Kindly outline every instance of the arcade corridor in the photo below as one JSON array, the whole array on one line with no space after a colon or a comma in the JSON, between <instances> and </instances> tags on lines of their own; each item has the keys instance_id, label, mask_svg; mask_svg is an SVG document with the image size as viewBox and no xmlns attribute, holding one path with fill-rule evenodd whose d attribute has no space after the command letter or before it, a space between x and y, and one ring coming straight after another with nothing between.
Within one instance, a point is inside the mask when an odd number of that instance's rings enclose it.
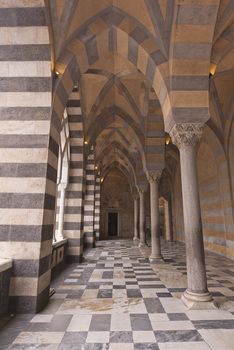
<instances>
[{"instance_id":1,"label":"arcade corridor","mask_svg":"<svg viewBox=\"0 0 234 350\"><path fill-rule=\"evenodd\" d=\"M234 0L0 0L0 350L62 350L127 350L131 349L190 350L234 350Z\"/></svg>"},{"instance_id":2,"label":"arcade corridor","mask_svg":"<svg viewBox=\"0 0 234 350\"><path fill-rule=\"evenodd\" d=\"M147 258L148 252L146 247L142 251L130 240L99 241L97 247L88 251L82 264L72 264L55 280L54 285L56 292L51 298L48 306L40 313L36 315L18 315L10 320L0 333L0 350L20 350L33 349L64 350L97 350L101 349L118 350L152 349L169 350L233 350L234 308L232 301L234 301L234 270L232 261L212 253L207 253L207 268L208 286L220 308L219 310L188 310L179 298L186 287L186 271L184 257L184 245L180 243L163 243L163 251L165 262L157 265L150 265ZM224 310L228 308L229 312Z\"/></svg>"}]
</instances>

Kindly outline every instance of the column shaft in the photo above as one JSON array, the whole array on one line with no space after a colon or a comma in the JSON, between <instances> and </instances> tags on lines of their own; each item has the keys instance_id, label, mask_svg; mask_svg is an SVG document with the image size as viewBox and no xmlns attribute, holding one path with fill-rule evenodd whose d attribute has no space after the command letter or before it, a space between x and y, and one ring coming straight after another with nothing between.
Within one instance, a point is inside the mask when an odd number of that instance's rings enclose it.
<instances>
[{"instance_id":1,"label":"column shaft","mask_svg":"<svg viewBox=\"0 0 234 350\"><path fill-rule=\"evenodd\" d=\"M133 240L138 240L138 200L136 196L134 199L134 235Z\"/></svg>"},{"instance_id":2,"label":"column shaft","mask_svg":"<svg viewBox=\"0 0 234 350\"><path fill-rule=\"evenodd\" d=\"M60 198L59 209L58 226L58 231L56 236L56 240L62 240L63 238L63 231L64 217L65 199L66 190L64 185L60 185Z\"/></svg>"},{"instance_id":3,"label":"column shaft","mask_svg":"<svg viewBox=\"0 0 234 350\"><path fill-rule=\"evenodd\" d=\"M150 180L150 201L151 221L151 254L150 259L152 260L157 259L161 259L162 257L161 252L159 222L159 203L158 186L158 182L159 181L155 180L156 181Z\"/></svg>"},{"instance_id":4,"label":"column shaft","mask_svg":"<svg viewBox=\"0 0 234 350\"><path fill-rule=\"evenodd\" d=\"M68 184L66 190L66 199L64 215L63 236L68 239L67 260L72 263L78 262L82 261L83 251L83 240L82 236L83 228L83 204L84 206L83 194L85 185L84 182L85 169L84 160L84 149L83 144L84 140L83 131L83 118L80 103L80 95L78 88L74 88L69 98L67 105L67 109L70 133L70 152L69 175Z\"/></svg>"},{"instance_id":5,"label":"column shaft","mask_svg":"<svg viewBox=\"0 0 234 350\"><path fill-rule=\"evenodd\" d=\"M140 241L139 246L144 246L145 244L145 218L144 201L144 191L140 191L139 198L140 196L140 218L139 222L140 236Z\"/></svg>"},{"instance_id":6,"label":"column shaft","mask_svg":"<svg viewBox=\"0 0 234 350\"><path fill-rule=\"evenodd\" d=\"M188 286L188 290L195 293L202 293L207 292L207 287L203 241L199 195L196 165L196 150L194 146L187 146L180 149L181 171L183 203L184 221L186 248L187 270Z\"/></svg>"},{"instance_id":7,"label":"column shaft","mask_svg":"<svg viewBox=\"0 0 234 350\"><path fill-rule=\"evenodd\" d=\"M194 309L209 308L215 308L215 305L212 301L212 297L207 288L205 261L201 217L198 182L196 164L196 146L202 135L203 124L189 123L191 124L178 124L174 126L171 132L172 141L177 145L180 151L181 178L182 182L183 209L184 217L185 240L186 248L187 277L188 285L187 289L181 298L187 306Z\"/></svg>"},{"instance_id":8,"label":"column shaft","mask_svg":"<svg viewBox=\"0 0 234 350\"><path fill-rule=\"evenodd\" d=\"M170 202L166 200L164 200L164 220L165 236L165 240L169 242L171 242L173 239L172 233L171 220L171 213Z\"/></svg>"}]
</instances>

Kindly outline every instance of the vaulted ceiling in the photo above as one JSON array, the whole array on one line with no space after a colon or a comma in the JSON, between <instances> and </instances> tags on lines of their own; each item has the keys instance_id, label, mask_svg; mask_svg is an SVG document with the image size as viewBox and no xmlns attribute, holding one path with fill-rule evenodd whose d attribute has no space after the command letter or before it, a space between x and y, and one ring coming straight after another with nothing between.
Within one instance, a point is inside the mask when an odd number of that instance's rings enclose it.
<instances>
[{"instance_id":1,"label":"vaulted ceiling","mask_svg":"<svg viewBox=\"0 0 234 350\"><path fill-rule=\"evenodd\" d=\"M97 163L104 173L114 166L118 167L137 183L144 181L146 171L163 168L165 164L165 130L169 131L175 122L188 122L207 121L220 138L224 137L223 133L227 131L233 118L234 38L234 0L124 0L49 0L47 4L50 21L54 66L64 77L65 90L69 79L78 82L81 99L82 114L84 119L84 134L89 143L95 147L95 155ZM210 72L215 75L209 77Z\"/></svg>"}]
</instances>

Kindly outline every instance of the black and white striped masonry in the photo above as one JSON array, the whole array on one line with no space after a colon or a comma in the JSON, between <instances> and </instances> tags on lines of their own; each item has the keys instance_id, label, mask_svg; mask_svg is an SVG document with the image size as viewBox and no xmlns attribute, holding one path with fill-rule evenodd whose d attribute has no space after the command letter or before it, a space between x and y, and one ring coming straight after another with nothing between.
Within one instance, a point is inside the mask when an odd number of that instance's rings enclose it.
<instances>
[{"instance_id":1,"label":"black and white striped masonry","mask_svg":"<svg viewBox=\"0 0 234 350\"><path fill-rule=\"evenodd\" d=\"M43 308L48 301L50 278L50 260L52 244L56 181L56 174L59 133L51 123L51 102L52 98L51 85L51 52L49 42L49 35L43 2L32 0L29 7L24 1L18 1L17 9L14 1L4 1L4 5L0 9L1 30L0 39L1 80L0 87L0 160L1 195L0 200L0 249L2 258L12 258L14 262L14 270L10 285L10 298L11 312L36 312Z\"/></svg>"},{"instance_id":2,"label":"black and white striped masonry","mask_svg":"<svg viewBox=\"0 0 234 350\"><path fill-rule=\"evenodd\" d=\"M83 153L84 151L83 123L80 102L80 96L78 88L74 88L72 93L70 96L67 107L70 135L70 158L69 181L66 193L66 199L64 221L64 237L68 239L68 260L71 262L78 262L82 259L83 245L82 233L83 231L83 216L82 209L83 205L84 157Z\"/></svg>"},{"instance_id":3,"label":"black and white striped masonry","mask_svg":"<svg viewBox=\"0 0 234 350\"><path fill-rule=\"evenodd\" d=\"M86 162L86 175L85 190L84 213L84 243L85 247L89 248L95 246L94 227L94 217L95 189L95 170L94 151L93 146L92 146Z\"/></svg>"},{"instance_id":4,"label":"black and white striped masonry","mask_svg":"<svg viewBox=\"0 0 234 350\"><path fill-rule=\"evenodd\" d=\"M100 234L100 184L100 173L96 174L95 183L95 200L94 217L94 228L96 239L99 240Z\"/></svg>"}]
</instances>

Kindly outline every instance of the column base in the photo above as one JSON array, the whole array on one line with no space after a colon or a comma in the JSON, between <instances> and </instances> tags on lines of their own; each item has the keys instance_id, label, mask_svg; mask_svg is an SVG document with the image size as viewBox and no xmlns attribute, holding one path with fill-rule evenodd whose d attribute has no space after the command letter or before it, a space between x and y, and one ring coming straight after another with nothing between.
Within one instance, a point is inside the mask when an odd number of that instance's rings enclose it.
<instances>
[{"instance_id":1,"label":"column base","mask_svg":"<svg viewBox=\"0 0 234 350\"><path fill-rule=\"evenodd\" d=\"M187 290L182 294L181 299L187 308L193 310L200 310L217 309L218 307L216 303L213 299L212 294L211 296L210 292L202 293L194 293Z\"/></svg>"},{"instance_id":2,"label":"column base","mask_svg":"<svg viewBox=\"0 0 234 350\"><path fill-rule=\"evenodd\" d=\"M150 255L149 260L151 264L155 264L164 262L164 260L162 256L163 255L158 256L154 256Z\"/></svg>"},{"instance_id":3,"label":"column base","mask_svg":"<svg viewBox=\"0 0 234 350\"><path fill-rule=\"evenodd\" d=\"M139 238L137 237L133 237L133 241L139 241Z\"/></svg>"},{"instance_id":4,"label":"column base","mask_svg":"<svg viewBox=\"0 0 234 350\"><path fill-rule=\"evenodd\" d=\"M138 246L139 248L147 246L144 244L146 243L141 242L138 244Z\"/></svg>"}]
</instances>

